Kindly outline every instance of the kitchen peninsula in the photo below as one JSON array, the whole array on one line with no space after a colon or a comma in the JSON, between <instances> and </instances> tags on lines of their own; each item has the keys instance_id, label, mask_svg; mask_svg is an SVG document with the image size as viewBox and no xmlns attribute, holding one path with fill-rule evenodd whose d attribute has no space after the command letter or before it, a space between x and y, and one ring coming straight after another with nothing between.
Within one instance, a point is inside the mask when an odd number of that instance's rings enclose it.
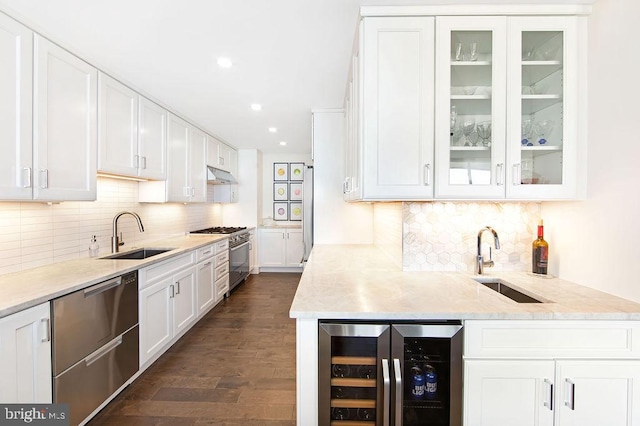
<instances>
[{"instance_id":1,"label":"kitchen peninsula","mask_svg":"<svg viewBox=\"0 0 640 426\"><path fill-rule=\"evenodd\" d=\"M539 277L523 272L502 272L486 270L483 280L501 281L543 303L517 303L474 280L477 276L465 273L429 272L404 272L373 245L315 245L290 310L290 316L297 319L298 424L313 424L318 418L319 375L318 370L319 323L323 320L355 321L373 323L412 321L459 320L463 326L464 393L463 416L467 425L510 424L530 424L529 416L550 420L539 424L565 424L553 419L571 419L581 425L602 424L603 415L621 420L618 424L638 424L640 420L640 395L627 389L640 381L640 304L553 277ZM567 401L568 374L572 376L571 385L580 388L580 404ZM615 404L598 415L592 411L602 397ZM500 392L490 395L482 390L492 379ZM522 386L522 396L513 396L513 385ZM556 393L547 390L546 383L556 383ZM541 366L543 373L532 370L532 365ZM508 398L511 406L505 410L504 398ZM599 383L596 387L592 379L597 376Z\"/></svg>"}]
</instances>

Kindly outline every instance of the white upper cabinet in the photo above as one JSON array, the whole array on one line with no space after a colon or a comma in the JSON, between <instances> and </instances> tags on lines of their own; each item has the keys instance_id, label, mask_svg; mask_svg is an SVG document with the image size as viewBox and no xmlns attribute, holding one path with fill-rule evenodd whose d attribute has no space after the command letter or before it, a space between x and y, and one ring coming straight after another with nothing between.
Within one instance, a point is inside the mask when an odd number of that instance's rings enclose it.
<instances>
[{"instance_id":1,"label":"white upper cabinet","mask_svg":"<svg viewBox=\"0 0 640 426\"><path fill-rule=\"evenodd\" d=\"M33 198L38 200L53 201L78 200L96 200L97 148L97 70L67 51L36 35L34 39L34 124L33 147L34 151L33 174Z\"/></svg>"},{"instance_id":2,"label":"white upper cabinet","mask_svg":"<svg viewBox=\"0 0 640 426\"><path fill-rule=\"evenodd\" d=\"M404 200L433 198L433 191L434 79L434 17L374 17L363 19L364 28L360 51L362 58L363 74L362 91L363 126L362 143L363 158L362 171L362 200Z\"/></svg>"},{"instance_id":3,"label":"white upper cabinet","mask_svg":"<svg viewBox=\"0 0 640 426\"><path fill-rule=\"evenodd\" d=\"M0 199L28 200L32 198L32 56L33 32L5 15L0 13L0 76L0 145L3 153L0 157Z\"/></svg>"},{"instance_id":4,"label":"white upper cabinet","mask_svg":"<svg viewBox=\"0 0 640 426\"><path fill-rule=\"evenodd\" d=\"M99 90L98 94L99 106L99 135L98 170L102 172L128 176L136 176L138 169L137 129L138 99L138 94L124 85L103 73L99 73Z\"/></svg>"},{"instance_id":5,"label":"white upper cabinet","mask_svg":"<svg viewBox=\"0 0 640 426\"><path fill-rule=\"evenodd\" d=\"M139 202L206 202L206 147L207 139L205 134L173 114L168 114L167 125L167 181L148 181L139 183Z\"/></svg>"},{"instance_id":6,"label":"white upper cabinet","mask_svg":"<svg viewBox=\"0 0 640 426\"><path fill-rule=\"evenodd\" d=\"M131 89L107 75L99 73L99 139L98 170L103 173L152 179L166 179L166 111L154 103L146 99Z\"/></svg>"},{"instance_id":7,"label":"white upper cabinet","mask_svg":"<svg viewBox=\"0 0 640 426\"><path fill-rule=\"evenodd\" d=\"M506 39L507 17L477 17L461 16L457 17L438 17L436 21L436 87L435 140L436 198L504 198L506 99Z\"/></svg>"},{"instance_id":8,"label":"white upper cabinet","mask_svg":"<svg viewBox=\"0 0 640 426\"><path fill-rule=\"evenodd\" d=\"M578 102L579 88L585 77L579 72L580 48L578 41L579 17L514 17L509 19L508 38L508 57L507 104L508 108L507 131L508 157L506 175L506 198L517 199L569 199L579 196L580 175L579 150L587 149L585 143L579 148L581 122Z\"/></svg>"},{"instance_id":9,"label":"white upper cabinet","mask_svg":"<svg viewBox=\"0 0 640 426\"><path fill-rule=\"evenodd\" d=\"M167 175L166 144L167 139L166 135L167 111L161 107L142 96L139 96L138 109L138 176L149 179L160 180L165 180Z\"/></svg>"},{"instance_id":10,"label":"white upper cabinet","mask_svg":"<svg viewBox=\"0 0 640 426\"><path fill-rule=\"evenodd\" d=\"M189 146L188 179L189 185L192 189L191 202L207 202L207 170L206 157L207 135L198 129L191 127L190 129Z\"/></svg>"}]
</instances>

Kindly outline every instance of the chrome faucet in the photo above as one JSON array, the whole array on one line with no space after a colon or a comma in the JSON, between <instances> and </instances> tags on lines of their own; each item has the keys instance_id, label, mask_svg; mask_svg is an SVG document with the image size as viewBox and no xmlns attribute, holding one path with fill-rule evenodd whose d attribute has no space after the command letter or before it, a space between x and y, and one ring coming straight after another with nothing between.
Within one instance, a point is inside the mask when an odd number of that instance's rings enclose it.
<instances>
[{"instance_id":1,"label":"chrome faucet","mask_svg":"<svg viewBox=\"0 0 640 426\"><path fill-rule=\"evenodd\" d=\"M482 236L485 231L489 231L493 234L495 247L496 249L500 249L500 245L498 236L496 231L492 227L486 226L479 231L477 239L477 249L478 247L476 262L476 273L482 276L484 267L493 267L494 263L491 257L491 245L489 248L489 260L485 261L481 253L481 244Z\"/></svg>"},{"instance_id":2,"label":"chrome faucet","mask_svg":"<svg viewBox=\"0 0 640 426\"><path fill-rule=\"evenodd\" d=\"M117 214L116 215L113 220L113 234L111 238L111 247L112 253L116 253L119 251L119 247L125 244L122 240L122 235L118 236L118 219L122 216L127 214L131 215L136 219L138 226L140 232L144 232L144 227L141 220L140 216L134 212L124 211Z\"/></svg>"}]
</instances>

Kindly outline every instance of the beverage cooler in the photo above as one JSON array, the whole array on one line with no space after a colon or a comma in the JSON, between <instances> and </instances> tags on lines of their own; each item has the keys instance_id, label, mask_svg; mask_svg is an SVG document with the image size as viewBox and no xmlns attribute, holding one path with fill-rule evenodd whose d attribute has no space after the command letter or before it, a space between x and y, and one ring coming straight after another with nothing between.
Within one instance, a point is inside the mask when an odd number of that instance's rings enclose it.
<instances>
[{"instance_id":1,"label":"beverage cooler","mask_svg":"<svg viewBox=\"0 0 640 426\"><path fill-rule=\"evenodd\" d=\"M422 323L407 322L389 323L352 323L324 321L320 323L318 372L319 376L319 426L393 426L408 425L435 426L460 426L462 422L462 326L460 321L449 321Z\"/></svg>"}]
</instances>

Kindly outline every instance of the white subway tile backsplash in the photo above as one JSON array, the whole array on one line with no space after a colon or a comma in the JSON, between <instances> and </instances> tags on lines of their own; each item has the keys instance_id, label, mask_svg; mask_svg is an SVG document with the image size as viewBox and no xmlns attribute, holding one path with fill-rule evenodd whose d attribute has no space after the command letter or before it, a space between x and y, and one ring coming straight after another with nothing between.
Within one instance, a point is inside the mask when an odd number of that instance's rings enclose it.
<instances>
[{"instance_id":1,"label":"white subway tile backsplash","mask_svg":"<svg viewBox=\"0 0 640 426\"><path fill-rule=\"evenodd\" d=\"M142 204L137 202L137 182L106 178L98 178L97 202L64 202L56 204L36 203L0 202L0 274L4 274L78 258L88 257L88 248L92 236L96 235L100 248L100 256L109 253L113 218L119 211L134 211L141 216L145 229L141 234L134 219L130 216L123 216L118 223L125 242L123 250L155 240L210 226L221 225L223 207L218 204Z\"/></svg>"}]
</instances>

